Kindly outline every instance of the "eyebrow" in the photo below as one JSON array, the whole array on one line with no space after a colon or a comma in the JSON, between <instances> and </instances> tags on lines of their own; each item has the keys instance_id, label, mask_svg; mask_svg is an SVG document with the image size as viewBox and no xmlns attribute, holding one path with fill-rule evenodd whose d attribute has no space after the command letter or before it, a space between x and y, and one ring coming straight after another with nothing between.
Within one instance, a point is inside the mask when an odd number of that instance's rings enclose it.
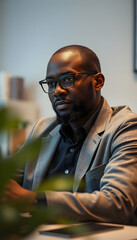
<instances>
[{"instance_id":1,"label":"eyebrow","mask_svg":"<svg viewBox=\"0 0 137 240\"><path fill-rule=\"evenodd\" d=\"M58 76L61 76L69 74L75 74L75 72L71 71L67 71L62 73ZM56 79L56 78L48 76L44 79Z\"/></svg>"}]
</instances>

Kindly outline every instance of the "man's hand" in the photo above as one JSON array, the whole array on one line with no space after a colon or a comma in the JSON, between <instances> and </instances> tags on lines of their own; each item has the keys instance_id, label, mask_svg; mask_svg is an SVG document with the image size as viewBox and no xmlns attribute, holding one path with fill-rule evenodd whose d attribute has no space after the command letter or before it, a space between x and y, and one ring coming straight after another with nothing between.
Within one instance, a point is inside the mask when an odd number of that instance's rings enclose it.
<instances>
[{"instance_id":1,"label":"man's hand","mask_svg":"<svg viewBox=\"0 0 137 240\"><path fill-rule=\"evenodd\" d=\"M28 190L27 190L22 187L15 181L11 179L7 185L6 185L4 193L4 197L3 199L5 202L10 201L18 201L20 202L25 201L28 205L32 205L34 203L36 196L36 192L35 192Z\"/></svg>"}]
</instances>

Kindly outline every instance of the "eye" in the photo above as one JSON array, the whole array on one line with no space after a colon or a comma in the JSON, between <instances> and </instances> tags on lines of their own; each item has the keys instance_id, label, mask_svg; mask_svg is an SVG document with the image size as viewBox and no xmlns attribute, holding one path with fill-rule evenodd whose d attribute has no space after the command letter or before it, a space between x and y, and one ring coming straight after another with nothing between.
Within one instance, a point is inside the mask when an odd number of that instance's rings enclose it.
<instances>
[{"instance_id":1,"label":"eye","mask_svg":"<svg viewBox=\"0 0 137 240\"><path fill-rule=\"evenodd\" d=\"M74 76L73 75L69 75L63 78L63 82L66 84L69 84L73 82L74 78Z\"/></svg>"},{"instance_id":2,"label":"eye","mask_svg":"<svg viewBox=\"0 0 137 240\"><path fill-rule=\"evenodd\" d=\"M73 78L72 76L67 76L65 79L66 82L70 82Z\"/></svg>"},{"instance_id":3,"label":"eye","mask_svg":"<svg viewBox=\"0 0 137 240\"><path fill-rule=\"evenodd\" d=\"M48 81L47 83L49 88L53 88L55 86L55 82L53 81Z\"/></svg>"}]
</instances>

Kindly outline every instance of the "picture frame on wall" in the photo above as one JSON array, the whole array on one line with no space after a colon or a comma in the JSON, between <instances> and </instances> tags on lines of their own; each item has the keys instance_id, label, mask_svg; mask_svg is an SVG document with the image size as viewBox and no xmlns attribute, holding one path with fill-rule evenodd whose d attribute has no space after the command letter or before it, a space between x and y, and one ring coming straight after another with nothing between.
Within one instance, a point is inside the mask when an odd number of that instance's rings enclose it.
<instances>
[{"instance_id":1,"label":"picture frame on wall","mask_svg":"<svg viewBox=\"0 0 137 240\"><path fill-rule=\"evenodd\" d=\"M137 0L134 0L134 71L137 72Z\"/></svg>"}]
</instances>

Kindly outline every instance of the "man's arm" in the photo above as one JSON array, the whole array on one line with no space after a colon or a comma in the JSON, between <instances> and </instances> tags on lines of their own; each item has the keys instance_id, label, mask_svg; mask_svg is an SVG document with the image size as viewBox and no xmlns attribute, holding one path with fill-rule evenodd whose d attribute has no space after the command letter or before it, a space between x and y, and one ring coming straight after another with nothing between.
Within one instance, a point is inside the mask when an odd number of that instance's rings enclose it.
<instances>
[{"instance_id":1,"label":"man's arm","mask_svg":"<svg viewBox=\"0 0 137 240\"><path fill-rule=\"evenodd\" d=\"M36 192L25 189L18 184L15 180L10 179L8 183L5 188L3 199L5 201L11 201L9 200L18 201L23 201L27 203L27 204L31 206L35 201L36 197Z\"/></svg>"},{"instance_id":2,"label":"man's arm","mask_svg":"<svg viewBox=\"0 0 137 240\"><path fill-rule=\"evenodd\" d=\"M55 207L54 208L59 210L56 217L60 217L67 218L79 221L92 221L107 222L120 223L124 224L128 222L133 214L137 205L137 141L137 123L136 119L132 119L127 122L122 123L118 130L115 134L112 140L110 145L111 157L105 169L104 174L100 182L100 190L89 193L79 193L47 191L45 193L47 201L46 207L49 208ZM17 192L17 198L20 191L20 196L27 195L32 197L28 198L31 203L35 202L36 194L31 195L30 193L31 191L26 190L18 191L17 187L18 186L14 185ZM8 189L11 190L11 185ZM10 196L14 196L11 193Z\"/></svg>"},{"instance_id":3,"label":"man's arm","mask_svg":"<svg viewBox=\"0 0 137 240\"><path fill-rule=\"evenodd\" d=\"M123 122L119 127L115 133L110 143L110 148L111 156L108 160L108 164L106 166L103 177L101 178L100 185L100 190L89 193L84 193L56 192L46 192L47 204L50 207L54 206L60 208L60 215L68 218L80 221L97 221L106 222L121 223L123 224L128 222L133 214L137 206L137 122L136 118L132 117L127 121Z\"/></svg>"}]
</instances>

